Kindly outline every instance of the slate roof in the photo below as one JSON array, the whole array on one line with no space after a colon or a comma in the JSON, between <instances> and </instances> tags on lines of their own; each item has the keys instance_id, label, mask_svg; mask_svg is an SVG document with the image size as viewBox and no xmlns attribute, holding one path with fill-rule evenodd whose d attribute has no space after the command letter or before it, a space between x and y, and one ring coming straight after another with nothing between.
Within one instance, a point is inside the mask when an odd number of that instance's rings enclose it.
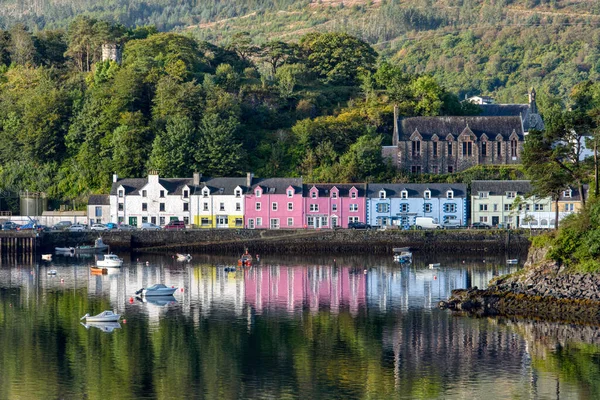
<instances>
[{"instance_id":1,"label":"slate roof","mask_svg":"<svg viewBox=\"0 0 600 400\"><path fill-rule=\"evenodd\" d=\"M467 184L450 183L429 183L419 184L401 183L397 184L379 183L372 183L368 185L368 198L379 198L379 193L383 188L386 192L386 198L401 198L401 192L406 189L408 193L408 198L424 198L424 192L429 189L431 192L431 198L445 197L448 190L452 189L454 193L454 197L458 198L467 196Z\"/></svg>"},{"instance_id":2,"label":"slate roof","mask_svg":"<svg viewBox=\"0 0 600 400\"><path fill-rule=\"evenodd\" d=\"M206 178L206 180L203 179L201 183L201 188L208 187L210 191L211 195L217 194L228 195L234 195L235 188L239 186L242 190L242 194L249 192L249 187L246 186L246 177L221 177L219 178Z\"/></svg>"},{"instance_id":3,"label":"slate roof","mask_svg":"<svg viewBox=\"0 0 600 400\"><path fill-rule=\"evenodd\" d=\"M253 180L252 191L253 191L259 186L263 189L263 193L268 194L285 194L288 187L293 186L295 194L302 194L302 178L266 178L260 179L258 178Z\"/></svg>"},{"instance_id":4,"label":"slate roof","mask_svg":"<svg viewBox=\"0 0 600 400\"><path fill-rule=\"evenodd\" d=\"M531 112L531 106L528 104L480 104L479 106L482 111L480 116L510 116L521 117L523 122L523 130L527 132L533 129L542 130L544 129L544 124L540 115L534 112Z\"/></svg>"},{"instance_id":5,"label":"slate roof","mask_svg":"<svg viewBox=\"0 0 600 400\"><path fill-rule=\"evenodd\" d=\"M334 187L338 189L338 193L339 197L349 197L349 192L354 186L357 190L357 197L365 197L367 190L367 183L343 184L329 184L315 183L313 184L303 184L303 197L309 197L310 190L313 186L317 188L319 197L330 197L330 192Z\"/></svg>"},{"instance_id":6,"label":"slate roof","mask_svg":"<svg viewBox=\"0 0 600 400\"><path fill-rule=\"evenodd\" d=\"M475 135L479 139L484 133L488 136L489 140L494 140L498 134L502 136L504 141L508 141L513 131L523 140L523 129L520 117L507 116L501 117L479 116L445 116L441 117L419 117L405 118L400 121L399 130L399 141L409 141L411 136L417 130L424 140L430 140L435 133L440 140L444 140L448 134L453 134L455 139L468 127Z\"/></svg>"},{"instance_id":7,"label":"slate roof","mask_svg":"<svg viewBox=\"0 0 600 400\"><path fill-rule=\"evenodd\" d=\"M524 196L530 193L533 189L529 180L473 180L471 183L471 189L472 195L476 195L480 192L489 192L489 195L497 195L504 196L508 192L515 192L519 195Z\"/></svg>"},{"instance_id":8,"label":"slate roof","mask_svg":"<svg viewBox=\"0 0 600 400\"><path fill-rule=\"evenodd\" d=\"M110 195L117 195L118 189L121 186L123 186L125 190L125 195L138 195L139 190L148 183L147 178L126 178L117 180L117 182L113 182L111 188Z\"/></svg>"},{"instance_id":9,"label":"slate roof","mask_svg":"<svg viewBox=\"0 0 600 400\"><path fill-rule=\"evenodd\" d=\"M110 199L109 195L90 195L88 201L88 205L110 205Z\"/></svg>"},{"instance_id":10,"label":"slate roof","mask_svg":"<svg viewBox=\"0 0 600 400\"><path fill-rule=\"evenodd\" d=\"M559 198L559 201L579 201L581 200L581 196L579 190L576 186L570 186L571 191L571 195L570 197L566 197L564 196L564 192L562 192ZM583 190L585 198L587 198L589 194L588 189L589 191L589 185L583 185ZM568 189L565 190L568 191Z\"/></svg>"}]
</instances>

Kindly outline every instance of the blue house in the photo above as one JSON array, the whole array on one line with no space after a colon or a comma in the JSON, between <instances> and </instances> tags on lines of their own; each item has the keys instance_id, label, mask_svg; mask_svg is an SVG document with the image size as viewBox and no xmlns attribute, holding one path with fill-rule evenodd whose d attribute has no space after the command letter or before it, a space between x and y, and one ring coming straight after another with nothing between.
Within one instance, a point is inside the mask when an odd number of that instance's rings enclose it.
<instances>
[{"instance_id":1,"label":"blue house","mask_svg":"<svg viewBox=\"0 0 600 400\"><path fill-rule=\"evenodd\" d=\"M438 223L444 225L467 226L467 184L459 184L434 183L426 184L409 184L405 183L397 184L373 183L368 185L366 215L366 222L374 226L392 226L409 227L414 225L416 217L431 217Z\"/></svg>"}]
</instances>

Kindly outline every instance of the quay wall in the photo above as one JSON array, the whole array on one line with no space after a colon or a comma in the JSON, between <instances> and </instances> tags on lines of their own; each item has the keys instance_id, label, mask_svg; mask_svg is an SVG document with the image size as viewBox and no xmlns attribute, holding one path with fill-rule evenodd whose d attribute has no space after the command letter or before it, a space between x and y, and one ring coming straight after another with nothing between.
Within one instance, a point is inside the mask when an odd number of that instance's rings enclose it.
<instances>
[{"instance_id":1,"label":"quay wall","mask_svg":"<svg viewBox=\"0 0 600 400\"><path fill-rule=\"evenodd\" d=\"M433 251L499 252L508 250L526 252L529 246L530 231L485 230L409 231L391 230L387 231L343 230L264 230L231 229L204 229L200 230L166 231L142 231L122 232L118 231L98 232L40 232L40 247L42 251L50 251L57 247L63 247L90 244L99 236L111 247L111 251L205 252L229 254L233 252L241 252L247 247L252 253L295 253L300 254L308 252L357 253L364 252L385 254L390 253L394 247L410 247L414 250ZM2 232L0 235L11 234Z\"/></svg>"}]
</instances>

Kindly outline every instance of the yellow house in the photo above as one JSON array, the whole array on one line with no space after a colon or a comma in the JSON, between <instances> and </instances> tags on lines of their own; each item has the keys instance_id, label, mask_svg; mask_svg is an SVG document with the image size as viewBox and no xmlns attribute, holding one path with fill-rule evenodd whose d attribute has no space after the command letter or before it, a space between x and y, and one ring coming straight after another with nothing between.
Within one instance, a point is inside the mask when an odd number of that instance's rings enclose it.
<instances>
[{"instance_id":1,"label":"yellow house","mask_svg":"<svg viewBox=\"0 0 600 400\"><path fill-rule=\"evenodd\" d=\"M559 199L558 204L558 209L559 213L569 213L578 212L582 209L581 200L581 196L579 192L578 188L573 187L569 187L569 189L563 191ZM584 194L587 198L588 192L587 194L588 186L584 184ZM552 203L552 212L556 212L556 203Z\"/></svg>"},{"instance_id":2,"label":"yellow house","mask_svg":"<svg viewBox=\"0 0 600 400\"><path fill-rule=\"evenodd\" d=\"M192 211L194 215L194 224L201 228L244 228L244 195L248 192L248 188L251 186L252 174L248 174L247 178L230 178L230 177L202 179L200 183L200 189L195 192L192 207Z\"/></svg>"}]
</instances>

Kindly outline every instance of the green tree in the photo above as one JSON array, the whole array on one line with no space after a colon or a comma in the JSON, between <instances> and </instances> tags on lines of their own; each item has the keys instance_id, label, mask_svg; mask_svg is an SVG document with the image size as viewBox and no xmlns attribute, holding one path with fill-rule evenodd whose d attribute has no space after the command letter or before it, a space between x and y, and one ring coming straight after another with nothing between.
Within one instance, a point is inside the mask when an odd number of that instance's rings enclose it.
<instances>
[{"instance_id":1,"label":"green tree","mask_svg":"<svg viewBox=\"0 0 600 400\"><path fill-rule=\"evenodd\" d=\"M262 56L266 63L270 65L272 74L276 75L279 67L290 62L295 62L295 56L299 50L297 45L293 43L288 43L276 40L267 43L260 48Z\"/></svg>"},{"instance_id":2,"label":"green tree","mask_svg":"<svg viewBox=\"0 0 600 400\"><path fill-rule=\"evenodd\" d=\"M170 177L181 177L190 176L196 168L194 158L198 143L198 133L192 120L184 116L170 117L167 121L165 130L159 131L156 136L152 145L152 150L149 162L151 168L159 170L162 175Z\"/></svg>"},{"instance_id":3,"label":"green tree","mask_svg":"<svg viewBox=\"0 0 600 400\"><path fill-rule=\"evenodd\" d=\"M122 114L120 124L114 131L112 137L112 163L114 172L120 176L129 177L142 177L146 169L146 164L150 156L152 140L152 131L146 124L143 114L139 111L135 112L127 112Z\"/></svg>"},{"instance_id":4,"label":"green tree","mask_svg":"<svg viewBox=\"0 0 600 400\"><path fill-rule=\"evenodd\" d=\"M33 38L24 25L20 24L17 24L12 26L9 32L10 37L9 50L11 62L20 65L35 64L35 59L37 54Z\"/></svg>"},{"instance_id":5,"label":"green tree","mask_svg":"<svg viewBox=\"0 0 600 400\"><path fill-rule=\"evenodd\" d=\"M244 165L244 154L241 143L238 143L235 138L239 123L235 117L231 116L226 119L221 118L219 114L215 112L209 112L204 114L199 126L200 138L200 142L195 156L201 170L214 176L229 176L239 174L243 171Z\"/></svg>"}]
</instances>

